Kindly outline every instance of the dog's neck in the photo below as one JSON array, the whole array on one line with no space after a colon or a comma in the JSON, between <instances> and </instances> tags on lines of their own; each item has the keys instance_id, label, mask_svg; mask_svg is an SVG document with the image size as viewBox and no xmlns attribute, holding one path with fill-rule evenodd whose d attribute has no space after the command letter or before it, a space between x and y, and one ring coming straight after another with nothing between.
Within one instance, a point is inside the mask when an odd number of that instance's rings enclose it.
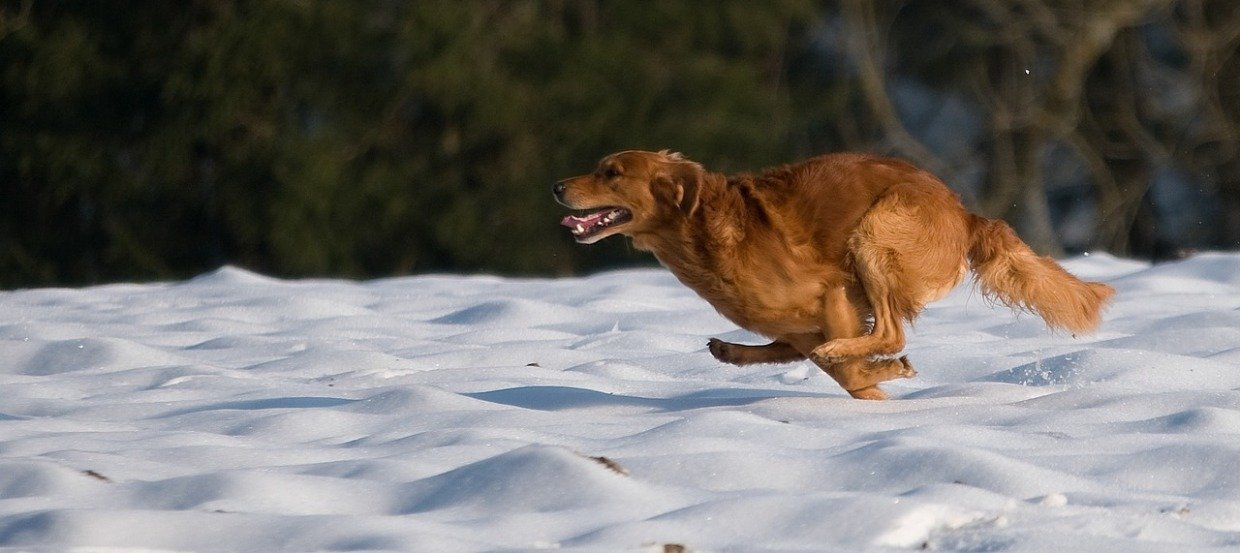
<instances>
[{"instance_id":1,"label":"dog's neck","mask_svg":"<svg viewBox=\"0 0 1240 553\"><path fill-rule=\"evenodd\" d=\"M754 177L745 174L731 177L716 173L707 173L699 184L699 198L697 210L679 215L680 219L668 223L679 227L679 233L642 233L632 236L636 249L652 252L661 263L675 274L681 282L700 292L714 288L731 280L729 263L720 263L721 259L734 258L749 234L762 231L771 224L770 216L764 199L754 185Z\"/></svg>"}]
</instances>

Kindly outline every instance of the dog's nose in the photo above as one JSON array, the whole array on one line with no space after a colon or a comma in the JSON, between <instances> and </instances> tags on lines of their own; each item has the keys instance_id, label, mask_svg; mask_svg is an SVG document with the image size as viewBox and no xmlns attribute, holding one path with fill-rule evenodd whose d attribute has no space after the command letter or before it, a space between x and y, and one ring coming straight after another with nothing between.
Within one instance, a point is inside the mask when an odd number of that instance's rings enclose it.
<instances>
[{"instance_id":1,"label":"dog's nose","mask_svg":"<svg viewBox=\"0 0 1240 553\"><path fill-rule=\"evenodd\" d=\"M565 181L561 181L553 184L553 193L555 197L560 198L563 196L566 186Z\"/></svg>"}]
</instances>

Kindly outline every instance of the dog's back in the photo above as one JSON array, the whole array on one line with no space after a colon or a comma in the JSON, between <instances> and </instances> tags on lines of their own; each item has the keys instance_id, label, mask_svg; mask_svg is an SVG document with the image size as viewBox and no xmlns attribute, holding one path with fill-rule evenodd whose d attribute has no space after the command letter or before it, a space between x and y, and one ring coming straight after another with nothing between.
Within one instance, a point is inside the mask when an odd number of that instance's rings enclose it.
<instances>
[{"instance_id":1,"label":"dog's back","mask_svg":"<svg viewBox=\"0 0 1240 553\"><path fill-rule=\"evenodd\" d=\"M813 157L798 163L772 168L752 177L760 193L769 196L789 227L784 231L804 234L819 248L825 260L834 263L843 263L848 250L848 241L863 216L890 187L901 182L934 177L901 160L859 153L833 153Z\"/></svg>"}]
</instances>

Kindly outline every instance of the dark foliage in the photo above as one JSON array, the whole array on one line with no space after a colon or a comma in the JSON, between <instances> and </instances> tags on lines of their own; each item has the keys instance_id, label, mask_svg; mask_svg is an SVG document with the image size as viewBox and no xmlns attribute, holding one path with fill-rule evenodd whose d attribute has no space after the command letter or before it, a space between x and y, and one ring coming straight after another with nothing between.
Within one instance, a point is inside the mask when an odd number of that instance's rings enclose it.
<instances>
[{"instance_id":1,"label":"dark foliage","mask_svg":"<svg viewBox=\"0 0 1240 553\"><path fill-rule=\"evenodd\" d=\"M1232 1L1113 1L1096 10L1077 3L988 1L844 2L723 0L672 2L582 1L198 0L183 2L61 0L0 2L0 287L186 277L227 263L281 276L328 275L367 277L434 271L564 274L647 261L619 241L576 248L556 224L563 213L547 192L553 180L589 170L602 154L625 148L677 149L717 170L750 170L827 150L868 149L907 155L938 170L978 209L1019 220L1044 252L1100 247L1127 254L1162 256L1183 247L1233 247L1240 233L1240 169L1237 159L1240 11ZM1073 60L1092 21L1115 27L1088 60ZM942 107L951 99L978 116L952 119L917 110L918 102ZM1069 233L1078 204L1088 211L1083 238ZM1078 168L1063 175L1047 171L1046 166ZM1019 81L1028 66L1039 79Z\"/></svg>"}]
</instances>

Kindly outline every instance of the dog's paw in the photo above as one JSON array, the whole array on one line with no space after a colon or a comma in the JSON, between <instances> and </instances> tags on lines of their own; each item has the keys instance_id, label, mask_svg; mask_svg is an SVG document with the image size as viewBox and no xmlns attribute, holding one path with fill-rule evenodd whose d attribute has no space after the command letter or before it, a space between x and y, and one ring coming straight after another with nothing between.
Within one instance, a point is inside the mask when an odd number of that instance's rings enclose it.
<instances>
[{"instance_id":1,"label":"dog's paw","mask_svg":"<svg viewBox=\"0 0 1240 553\"><path fill-rule=\"evenodd\" d=\"M814 360L834 364L842 361L848 356L840 352L844 349L841 345L842 340L831 340L817 347L813 350L811 355Z\"/></svg>"},{"instance_id":2,"label":"dog's paw","mask_svg":"<svg viewBox=\"0 0 1240 553\"><path fill-rule=\"evenodd\" d=\"M902 356L898 359L903 368L898 375L904 378L914 378L918 373L908 360L907 356Z\"/></svg>"},{"instance_id":3,"label":"dog's paw","mask_svg":"<svg viewBox=\"0 0 1240 553\"><path fill-rule=\"evenodd\" d=\"M828 362L840 362L848 359L865 358L887 358L894 357L903 347L903 343L888 343L871 335L861 336L862 337L833 339L817 347L812 352L815 358L824 360Z\"/></svg>"},{"instance_id":4,"label":"dog's paw","mask_svg":"<svg viewBox=\"0 0 1240 553\"><path fill-rule=\"evenodd\" d=\"M708 348L712 356L719 361L726 363L734 363L734 360L731 354L731 344L715 338L711 338L708 343Z\"/></svg>"},{"instance_id":5,"label":"dog's paw","mask_svg":"<svg viewBox=\"0 0 1240 553\"><path fill-rule=\"evenodd\" d=\"M873 385L868 387L856 390L849 390L848 393L854 398L858 399L880 401L888 399L888 395L877 386Z\"/></svg>"}]
</instances>

